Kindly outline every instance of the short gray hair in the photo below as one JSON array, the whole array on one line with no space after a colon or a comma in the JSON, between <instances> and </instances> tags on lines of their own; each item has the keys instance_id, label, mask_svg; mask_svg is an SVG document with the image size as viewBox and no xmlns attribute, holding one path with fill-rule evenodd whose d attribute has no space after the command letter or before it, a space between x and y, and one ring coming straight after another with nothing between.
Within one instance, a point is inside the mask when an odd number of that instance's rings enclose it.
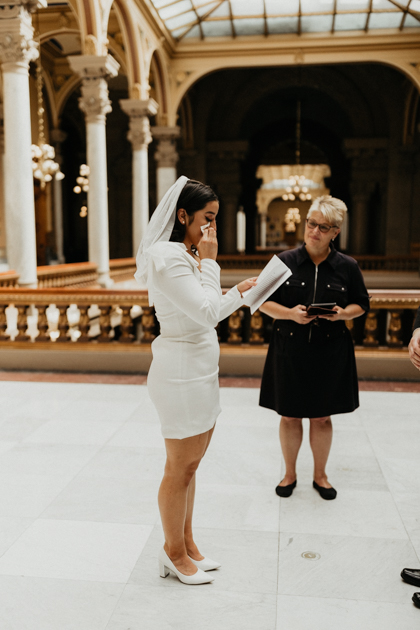
<instances>
[{"instance_id":1,"label":"short gray hair","mask_svg":"<svg viewBox=\"0 0 420 630\"><path fill-rule=\"evenodd\" d=\"M328 195L324 195L315 199L310 208L307 216L309 217L312 213L318 211L322 213L325 219L334 225L341 227L347 211L347 205L341 200Z\"/></svg>"}]
</instances>

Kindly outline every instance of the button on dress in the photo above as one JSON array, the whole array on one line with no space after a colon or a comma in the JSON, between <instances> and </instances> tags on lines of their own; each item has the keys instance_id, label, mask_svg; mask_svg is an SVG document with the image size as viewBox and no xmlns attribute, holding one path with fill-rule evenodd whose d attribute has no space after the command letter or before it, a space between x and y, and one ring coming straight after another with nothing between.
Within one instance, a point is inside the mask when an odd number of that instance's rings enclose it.
<instances>
[{"instance_id":1,"label":"button on dress","mask_svg":"<svg viewBox=\"0 0 420 630\"><path fill-rule=\"evenodd\" d=\"M184 243L159 242L148 250L151 256L148 274L148 286L150 301L154 304L157 318L160 324L160 334L152 343L153 358L147 380L149 394L157 410L161 424L163 438L182 439L206 432L213 427L220 412L218 375L219 345L215 327L244 303L236 286L222 296L219 265L211 259L202 259L200 272L197 262L188 253Z\"/></svg>"},{"instance_id":2,"label":"button on dress","mask_svg":"<svg viewBox=\"0 0 420 630\"><path fill-rule=\"evenodd\" d=\"M334 322L322 319L317 319L306 325L287 320L275 320L263 374L260 397L260 406L275 410L278 414L293 417L322 417L335 414L351 412L359 406L357 372L352 337L343 320ZM350 257L336 251L331 243L331 251L326 260L316 267L307 252L305 245L279 254L279 258L290 268L293 274L267 301L273 301L290 308L300 304L306 306L312 303L323 303L334 302L343 309L349 304L359 304L365 311L369 311L369 299L362 275L356 261Z\"/></svg>"}]
</instances>

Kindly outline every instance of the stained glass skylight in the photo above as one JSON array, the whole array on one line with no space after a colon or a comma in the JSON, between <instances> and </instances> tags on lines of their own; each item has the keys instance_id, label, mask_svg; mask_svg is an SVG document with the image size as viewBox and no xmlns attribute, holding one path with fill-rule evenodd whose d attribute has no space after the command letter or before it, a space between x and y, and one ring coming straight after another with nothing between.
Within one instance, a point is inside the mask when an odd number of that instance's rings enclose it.
<instances>
[{"instance_id":1,"label":"stained glass skylight","mask_svg":"<svg viewBox=\"0 0 420 630\"><path fill-rule=\"evenodd\" d=\"M379 29L408 32L414 28L420 29L420 0L151 0L159 15L174 38L178 40L194 38L230 37L255 35L319 33L352 32L374 32Z\"/></svg>"}]
</instances>

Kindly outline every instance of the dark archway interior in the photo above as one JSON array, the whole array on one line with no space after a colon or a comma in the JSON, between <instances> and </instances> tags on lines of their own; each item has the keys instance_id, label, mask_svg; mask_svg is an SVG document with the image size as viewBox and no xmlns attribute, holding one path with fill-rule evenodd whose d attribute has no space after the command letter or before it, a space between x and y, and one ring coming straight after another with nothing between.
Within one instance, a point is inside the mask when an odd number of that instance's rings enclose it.
<instances>
[{"instance_id":1,"label":"dark archway interior","mask_svg":"<svg viewBox=\"0 0 420 630\"><path fill-rule=\"evenodd\" d=\"M239 205L244 206L247 217L247 252L255 251L257 214L256 193L261 183L255 176L260 164L293 164L295 160L296 102L301 101L301 163L327 163L332 174L325 182L332 195L342 199L348 204L351 231L350 252L362 254L406 254L412 241L420 241L420 221L416 219L419 207L413 195L420 192L420 129L411 121L415 131L408 140L403 133L406 124L407 100L412 92L411 82L398 71L388 66L370 63L316 66L231 69L215 72L202 78L186 94L193 120L195 160L189 160L181 145L180 173L206 181L215 187L221 199L221 228L230 230L233 237L222 240L222 253L235 252L234 217L222 217L225 212L235 212ZM408 170L405 166L408 153L414 158ZM395 225L404 225L397 233Z\"/></svg>"}]
</instances>

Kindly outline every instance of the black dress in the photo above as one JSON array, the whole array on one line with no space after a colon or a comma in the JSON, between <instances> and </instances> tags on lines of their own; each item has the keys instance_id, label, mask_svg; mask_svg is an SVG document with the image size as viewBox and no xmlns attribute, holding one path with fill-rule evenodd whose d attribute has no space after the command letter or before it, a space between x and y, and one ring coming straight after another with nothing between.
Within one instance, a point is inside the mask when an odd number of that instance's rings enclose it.
<instances>
[{"instance_id":1,"label":"black dress","mask_svg":"<svg viewBox=\"0 0 420 630\"><path fill-rule=\"evenodd\" d=\"M275 320L263 374L260 397L260 406L272 409L283 415L293 417L320 417L350 412L359 406L357 373L352 338L343 320L334 322L323 319L317 319L306 325L287 320ZM279 258L290 268L293 275L268 299L289 308L302 304L335 302L344 309L348 304L359 304L365 311L369 311L369 299L362 275L356 261L350 257L336 251L331 243L331 251L327 259L316 267L307 252L305 245L279 254Z\"/></svg>"}]
</instances>

